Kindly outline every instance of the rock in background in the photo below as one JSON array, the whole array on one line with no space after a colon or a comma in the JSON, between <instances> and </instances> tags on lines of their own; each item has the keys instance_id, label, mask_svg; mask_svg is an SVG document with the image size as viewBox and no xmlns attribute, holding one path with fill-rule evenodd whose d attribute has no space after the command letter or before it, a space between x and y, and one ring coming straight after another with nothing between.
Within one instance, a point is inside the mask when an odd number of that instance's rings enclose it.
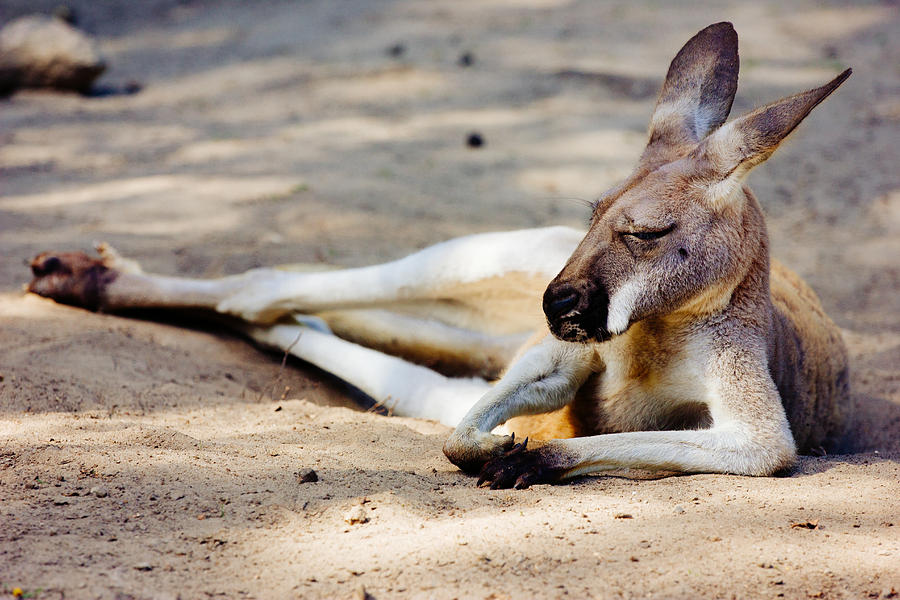
<instances>
[{"instance_id":1,"label":"rock in background","mask_svg":"<svg viewBox=\"0 0 900 600\"><path fill-rule=\"evenodd\" d=\"M36 15L18 18L0 30L0 95L8 95L21 88L49 88L87 93L98 76L105 70L106 66L97 48L96 42L86 34L58 18Z\"/></svg>"}]
</instances>

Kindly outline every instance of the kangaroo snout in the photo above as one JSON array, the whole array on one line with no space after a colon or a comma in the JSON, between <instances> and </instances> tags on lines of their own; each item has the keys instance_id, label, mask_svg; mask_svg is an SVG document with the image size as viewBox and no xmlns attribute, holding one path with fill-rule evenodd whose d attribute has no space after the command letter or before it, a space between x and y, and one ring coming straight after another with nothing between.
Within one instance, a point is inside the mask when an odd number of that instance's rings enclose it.
<instances>
[{"instance_id":1,"label":"kangaroo snout","mask_svg":"<svg viewBox=\"0 0 900 600\"><path fill-rule=\"evenodd\" d=\"M565 289L559 290L555 290L548 288L544 294L543 303L543 309L545 314L549 320L555 320L568 314L575 308L580 299L579 294L573 290Z\"/></svg>"},{"instance_id":2,"label":"kangaroo snout","mask_svg":"<svg viewBox=\"0 0 900 600\"><path fill-rule=\"evenodd\" d=\"M606 290L601 287L593 286L589 289L580 290L573 286L565 283L560 284L554 281L546 289L543 299L543 308L551 333L559 339L573 342L604 341L610 337L606 327L609 299Z\"/></svg>"}]
</instances>

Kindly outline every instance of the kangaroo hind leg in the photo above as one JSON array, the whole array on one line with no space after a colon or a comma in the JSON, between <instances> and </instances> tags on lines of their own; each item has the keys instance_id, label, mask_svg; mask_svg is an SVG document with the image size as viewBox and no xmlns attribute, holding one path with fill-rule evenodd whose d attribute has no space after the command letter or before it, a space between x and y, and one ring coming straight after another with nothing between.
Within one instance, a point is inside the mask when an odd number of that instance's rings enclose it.
<instances>
[{"instance_id":1,"label":"kangaroo hind leg","mask_svg":"<svg viewBox=\"0 0 900 600\"><path fill-rule=\"evenodd\" d=\"M280 324L272 326L245 325L242 330L258 343L283 350L332 374L358 388L396 415L435 420L449 426L455 426L491 385L481 378L457 378L447 377L425 367L349 342L331 334L299 325Z\"/></svg>"}]
</instances>

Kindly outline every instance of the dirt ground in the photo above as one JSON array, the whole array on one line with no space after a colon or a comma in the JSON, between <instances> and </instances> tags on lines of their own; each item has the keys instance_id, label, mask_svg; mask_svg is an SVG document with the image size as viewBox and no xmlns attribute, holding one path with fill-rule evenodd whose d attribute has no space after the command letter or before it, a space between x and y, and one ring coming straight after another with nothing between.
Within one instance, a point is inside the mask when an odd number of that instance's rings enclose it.
<instances>
[{"instance_id":1,"label":"dirt ground","mask_svg":"<svg viewBox=\"0 0 900 600\"><path fill-rule=\"evenodd\" d=\"M900 38L900 10L891 2L604 2L555 0L214 2L182 0L71 1L83 27L98 36L111 67L100 83L114 90L134 80L144 86L140 94L87 97L26 92L0 104L0 598L18 587L32 598L487 598L890 598L900 593ZM193 322L170 323L94 314L22 294L27 258L46 249L84 249L103 239L156 273L214 276L291 261L360 265L395 257L462 233L555 224L583 225L588 213L579 199L594 197L627 173L640 151L657 89L673 54L695 31L718 20L732 20L741 38L742 76L734 113L822 83L848 65L855 73L750 180L768 215L774 254L808 279L843 332L851 352L855 413L852 454L804 459L789 478L754 478L708 475L661 478L586 477L567 485L506 492L480 489L445 460L440 449L449 429L433 423L366 413L350 388L314 370ZM59 0L0 0L0 23L31 10L51 10ZM485 146L470 149L464 142L472 131L482 134ZM320 480L301 484L297 473L313 467ZM368 521L348 523L351 511Z\"/></svg>"}]
</instances>

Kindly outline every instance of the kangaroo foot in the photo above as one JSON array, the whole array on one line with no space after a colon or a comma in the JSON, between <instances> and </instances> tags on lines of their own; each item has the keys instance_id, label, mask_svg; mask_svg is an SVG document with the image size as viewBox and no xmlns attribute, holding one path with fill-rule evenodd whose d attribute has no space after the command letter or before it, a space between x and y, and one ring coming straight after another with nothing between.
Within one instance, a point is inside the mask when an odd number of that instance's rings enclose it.
<instances>
[{"instance_id":1,"label":"kangaroo foot","mask_svg":"<svg viewBox=\"0 0 900 600\"><path fill-rule=\"evenodd\" d=\"M82 252L44 252L32 259L30 266L34 277L26 290L52 299L60 303L81 307L95 311L104 308L105 288L117 278L120 272L110 267L103 258L94 258Z\"/></svg>"}]
</instances>

